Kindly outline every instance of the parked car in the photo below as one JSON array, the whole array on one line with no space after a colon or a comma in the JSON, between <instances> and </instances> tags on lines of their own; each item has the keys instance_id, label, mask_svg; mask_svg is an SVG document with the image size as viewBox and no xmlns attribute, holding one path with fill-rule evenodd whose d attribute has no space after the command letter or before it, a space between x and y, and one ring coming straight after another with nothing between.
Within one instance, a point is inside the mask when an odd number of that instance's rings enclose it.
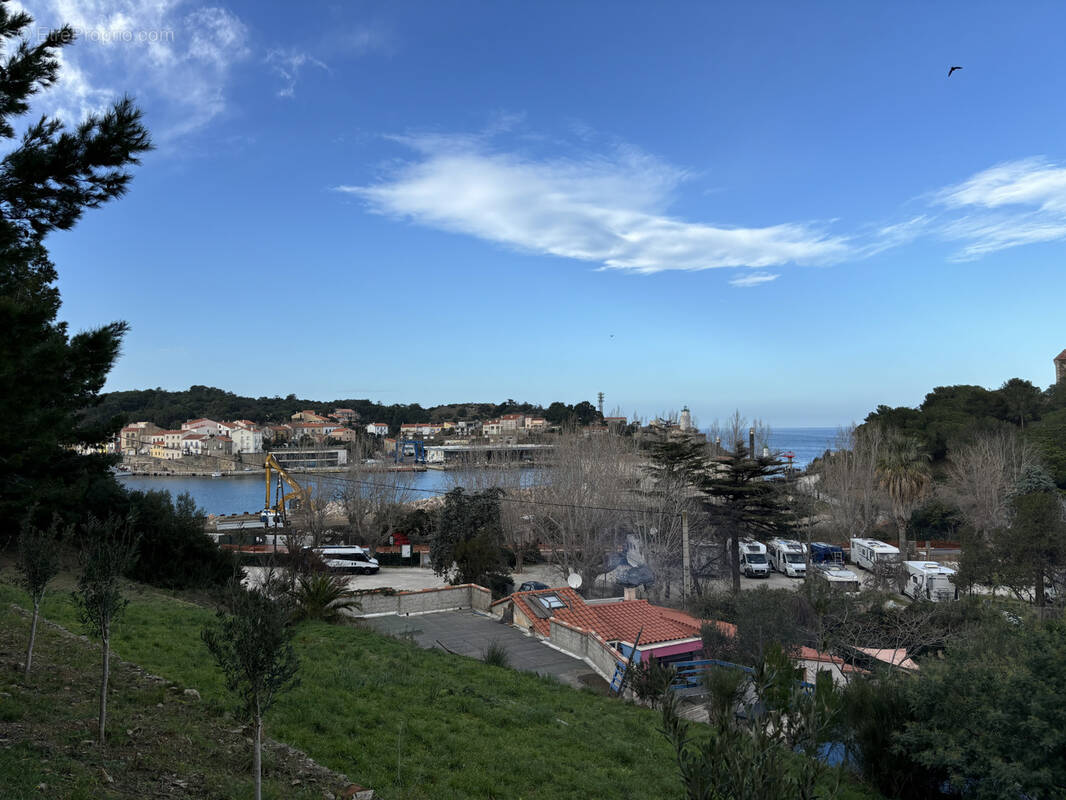
<instances>
[{"instance_id":1,"label":"parked car","mask_svg":"<svg viewBox=\"0 0 1066 800\"><path fill-rule=\"evenodd\" d=\"M528 591L535 591L546 590L550 588L548 585L538 581L526 581L520 585L517 591L523 592Z\"/></svg>"}]
</instances>

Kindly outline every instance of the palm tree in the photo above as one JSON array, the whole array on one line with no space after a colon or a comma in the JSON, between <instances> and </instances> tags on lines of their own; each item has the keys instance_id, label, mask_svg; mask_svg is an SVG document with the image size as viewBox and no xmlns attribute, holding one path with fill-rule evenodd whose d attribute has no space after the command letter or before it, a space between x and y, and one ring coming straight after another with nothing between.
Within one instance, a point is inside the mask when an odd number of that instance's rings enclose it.
<instances>
[{"instance_id":1,"label":"palm tree","mask_svg":"<svg viewBox=\"0 0 1066 800\"><path fill-rule=\"evenodd\" d=\"M296 607L296 620L319 620L332 623L342 618L347 611L361 608L356 593L348 588L347 579L342 576L323 572L314 572L309 574L301 575L293 595Z\"/></svg>"},{"instance_id":2,"label":"palm tree","mask_svg":"<svg viewBox=\"0 0 1066 800\"><path fill-rule=\"evenodd\" d=\"M916 438L896 432L887 438L877 465L877 472L881 487L886 490L892 502L893 512L897 526L900 550L905 559L908 552L906 531L908 519L916 501L924 495L931 482L928 453L923 450Z\"/></svg>"}]
</instances>

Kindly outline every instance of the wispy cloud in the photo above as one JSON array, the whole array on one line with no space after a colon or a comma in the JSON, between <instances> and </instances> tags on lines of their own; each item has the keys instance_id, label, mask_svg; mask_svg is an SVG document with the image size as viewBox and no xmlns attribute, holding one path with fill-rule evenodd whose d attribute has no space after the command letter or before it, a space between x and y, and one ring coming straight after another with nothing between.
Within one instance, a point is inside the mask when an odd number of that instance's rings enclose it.
<instances>
[{"instance_id":1,"label":"wispy cloud","mask_svg":"<svg viewBox=\"0 0 1066 800\"><path fill-rule=\"evenodd\" d=\"M335 186L338 190L364 199L373 210L436 228L470 235L519 249L595 263L604 268L648 273L666 270L699 270L722 267L765 267L789 264L819 264L842 260L849 252L848 242L811 224L788 222L762 227L744 227L683 220L667 214L672 193L687 176L685 172L631 147L619 146L604 154L585 154L567 158L536 158L492 149L488 134L426 135L395 137L418 155L371 186Z\"/></svg>"},{"instance_id":2,"label":"wispy cloud","mask_svg":"<svg viewBox=\"0 0 1066 800\"><path fill-rule=\"evenodd\" d=\"M729 285L739 288L749 288L764 284L776 280L780 274L757 272L756 273L742 274L735 277L729 281Z\"/></svg>"},{"instance_id":3,"label":"wispy cloud","mask_svg":"<svg viewBox=\"0 0 1066 800\"><path fill-rule=\"evenodd\" d=\"M950 240L964 242L962 249L954 254L954 260L971 260L990 253L1018 246L1066 239L1066 168L1042 158L1030 158L1000 164L975 174L966 181L939 191L933 197L933 202L945 209L946 217L939 225L939 233Z\"/></svg>"},{"instance_id":4,"label":"wispy cloud","mask_svg":"<svg viewBox=\"0 0 1066 800\"><path fill-rule=\"evenodd\" d=\"M59 83L42 98L48 110L70 119L79 119L87 112L101 109L122 93L133 93L148 110L150 124L157 140L165 141L200 128L226 110L228 86L233 66L249 55L247 26L233 13L222 7L198 6L183 0L22 0L22 5L35 19L33 34L39 29L67 23L74 28L79 40L63 50L64 67Z\"/></svg>"},{"instance_id":5,"label":"wispy cloud","mask_svg":"<svg viewBox=\"0 0 1066 800\"><path fill-rule=\"evenodd\" d=\"M330 71L329 65L305 52L292 50L285 51L275 49L267 53L266 60L273 72L281 78L283 82L282 88L277 93L280 98L291 98L295 96L295 89L301 69L307 65L319 68L326 72Z\"/></svg>"}]
</instances>

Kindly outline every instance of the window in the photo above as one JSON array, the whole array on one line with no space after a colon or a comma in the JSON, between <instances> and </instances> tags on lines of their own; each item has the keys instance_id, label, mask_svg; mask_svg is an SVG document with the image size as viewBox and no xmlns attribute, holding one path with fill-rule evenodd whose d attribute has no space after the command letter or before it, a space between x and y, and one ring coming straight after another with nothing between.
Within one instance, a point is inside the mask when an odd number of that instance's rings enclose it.
<instances>
[{"instance_id":1,"label":"window","mask_svg":"<svg viewBox=\"0 0 1066 800\"><path fill-rule=\"evenodd\" d=\"M550 594L540 595L537 598L544 607L548 609L555 609L568 607L567 605L555 592Z\"/></svg>"}]
</instances>

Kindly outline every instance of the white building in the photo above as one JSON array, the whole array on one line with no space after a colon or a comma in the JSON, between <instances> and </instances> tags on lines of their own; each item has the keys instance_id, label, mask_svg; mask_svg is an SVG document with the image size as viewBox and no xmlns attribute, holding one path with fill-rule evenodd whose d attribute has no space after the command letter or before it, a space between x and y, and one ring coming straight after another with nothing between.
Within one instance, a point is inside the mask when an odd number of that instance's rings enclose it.
<instances>
[{"instance_id":1,"label":"white building","mask_svg":"<svg viewBox=\"0 0 1066 800\"><path fill-rule=\"evenodd\" d=\"M237 427L229 434L233 444L233 453L258 453L262 452L262 443L263 439L261 431L255 430L251 430L241 427Z\"/></svg>"},{"instance_id":2,"label":"white building","mask_svg":"<svg viewBox=\"0 0 1066 800\"><path fill-rule=\"evenodd\" d=\"M224 431L221 423L205 418L190 420L181 425L181 430L189 432L202 434L208 436L228 435L228 425Z\"/></svg>"},{"instance_id":3,"label":"white building","mask_svg":"<svg viewBox=\"0 0 1066 800\"><path fill-rule=\"evenodd\" d=\"M208 435L194 432L186 432L181 439L181 445L183 454L200 456L204 451L204 442L208 440Z\"/></svg>"},{"instance_id":4,"label":"white building","mask_svg":"<svg viewBox=\"0 0 1066 800\"><path fill-rule=\"evenodd\" d=\"M389 432L389 426L385 423L371 423L366 426L367 433L371 435L382 436L387 436Z\"/></svg>"}]
</instances>

